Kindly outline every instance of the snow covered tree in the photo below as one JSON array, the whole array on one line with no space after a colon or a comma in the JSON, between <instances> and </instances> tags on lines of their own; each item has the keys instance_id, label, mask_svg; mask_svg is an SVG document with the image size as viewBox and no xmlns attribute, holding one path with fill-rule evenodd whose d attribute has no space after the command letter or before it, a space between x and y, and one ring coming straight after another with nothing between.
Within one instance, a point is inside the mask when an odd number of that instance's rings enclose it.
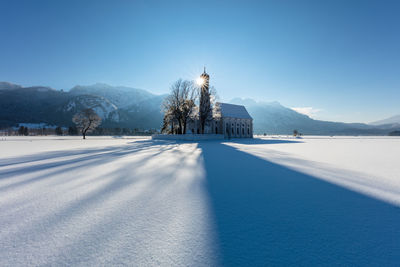
<instances>
[{"instance_id":1,"label":"snow covered tree","mask_svg":"<svg viewBox=\"0 0 400 267\"><path fill-rule=\"evenodd\" d=\"M168 129L171 127L170 133L185 134L189 118L195 106L196 95L196 91L191 81L190 81L180 79L171 86L171 94L165 98L163 103L162 110L164 113L164 117L163 121L162 132L168 132Z\"/></svg>"},{"instance_id":2,"label":"snow covered tree","mask_svg":"<svg viewBox=\"0 0 400 267\"><path fill-rule=\"evenodd\" d=\"M89 108L90 109L85 109L74 115L74 116L72 121L76 124L77 128L81 131L83 138L84 139L86 139L86 134L92 131L98 126L101 124L101 119L93 109Z\"/></svg>"},{"instance_id":3,"label":"snow covered tree","mask_svg":"<svg viewBox=\"0 0 400 267\"><path fill-rule=\"evenodd\" d=\"M171 106L170 108L165 100L163 110L164 114L163 123L162 127L161 132L164 133L174 134L175 132L176 120L174 114L174 110Z\"/></svg>"},{"instance_id":4,"label":"snow covered tree","mask_svg":"<svg viewBox=\"0 0 400 267\"><path fill-rule=\"evenodd\" d=\"M196 91L193 86L193 82L185 81L182 87L181 95L183 100L181 106L182 118L183 134L186 134L187 128L187 124L192 112L195 107Z\"/></svg>"}]
</instances>

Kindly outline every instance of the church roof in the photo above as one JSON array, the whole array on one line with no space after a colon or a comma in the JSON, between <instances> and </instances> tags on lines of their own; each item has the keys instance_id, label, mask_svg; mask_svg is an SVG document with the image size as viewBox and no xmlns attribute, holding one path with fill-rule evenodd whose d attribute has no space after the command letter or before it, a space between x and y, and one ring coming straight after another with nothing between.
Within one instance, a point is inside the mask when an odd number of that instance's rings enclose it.
<instances>
[{"instance_id":1,"label":"church roof","mask_svg":"<svg viewBox=\"0 0 400 267\"><path fill-rule=\"evenodd\" d=\"M244 119L252 119L252 118L249 114L246 109L243 105L239 105L224 103L217 103L220 107L221 113L223 117L239 118Z\"/></svg>"}]
</instances>

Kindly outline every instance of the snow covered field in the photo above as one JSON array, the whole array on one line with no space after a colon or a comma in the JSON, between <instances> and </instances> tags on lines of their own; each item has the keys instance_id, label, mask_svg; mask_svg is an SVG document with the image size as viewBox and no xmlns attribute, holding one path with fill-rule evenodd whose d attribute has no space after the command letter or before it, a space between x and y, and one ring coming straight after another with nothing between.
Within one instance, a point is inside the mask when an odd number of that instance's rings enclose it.
<instances>
[{"instance_id":1,"label":"snow covered field","mask_svg":"<svg viewBox=\"0 0 400 267\"><path fill-rule=\"evenodd\" d=\"M3 137L0 142L0 266L35 266L39 265L66 266L100 266L119 265L142 266L201 266L320 265L398 266L400 257L400 137L308 137L301 139L270 137L246 140L187 142L159 141L141 137L130 138L90 137L86 140L74 137Z\"/></svg>"}]
</instances>

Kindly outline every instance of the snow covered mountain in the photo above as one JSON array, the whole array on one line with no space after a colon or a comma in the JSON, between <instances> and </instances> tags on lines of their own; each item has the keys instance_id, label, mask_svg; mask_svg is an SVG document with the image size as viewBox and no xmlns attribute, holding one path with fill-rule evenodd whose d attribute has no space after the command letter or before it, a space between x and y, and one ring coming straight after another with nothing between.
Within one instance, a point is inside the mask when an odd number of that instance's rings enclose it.
<instances>
[{"instance_id":1,"label":"snow covered mountain","mask_svg":"<svg viewBox=\"0 0 400 267\"><path fill-rule=\"evenodd\" d=\"M0 82L0 127L15 126L19 123L44 123L50 125L68 126L73 125L72 118L75 113L84 108L93 108L102 118L102 127L134 128L147 129L160 127L163 115L160 110L160 106L166 95L156 95L144 90L120 86L112 86L99 83L87 86L76 86L67 92L41 86L27 87L5 82ZM327 135L385 135L395 130L400 130L400 125L392 124L392 120L388 121L383 121L384 125L379 124L373 125L369 124L332 122L316 120L283 106L277 102L257 102L251 99L245 99L235 98L230 103L245 105L248 111L254 120L254 134L291 134L295 129L304 134Z\"/></svg>"},{"instance_id":2,"label":"snow covered mountain","mask_svg":"<svg viewBox=\"0 0 400 267\"><path fill-rule=\"evenodd\" d=\"M304 134L329 135L379 135L388 133L388 127L382 127L364 124L362 123L350 123L334 122L315 120L305 115L283 106L277 102L258 102L251 99L246 99L236 98L230 101L231 103L245 105L248 111L253 118L254 128L254 133L259 134L267 133L268 134L292 134L294 129L295 129Z\"/></svg>"},{"instance_id":3,"label":"snow covered mountain","mask_svg":"<svg viewBox=\"0 0 400 267\"><path fill-rule=\"evenodd\" d=\"M91 108L101 117L103 121L108 120L116 122L120 122L119 116L118 109L115 104L112 103L107 99L101 96L91 95L77 95L79 96L72 97L70 101L62 108L69 112L76 113L80 110L87 108Z\"/></svg>"},{"instance_id":4,"label":"snow covered mountain","mask_svg":"<svg viewBox=\"0 0 400 267\"><path fill-rule=\"evenodd\" d=\"M129 109L134 106L138 106L146 104L154 104L152 100L160 98L159 96L151 94L150 92L140 89L118 86L114 87L106 84L101 83L97 83L89 86L82 86L78 85L71 89L70 92L73 95L94 95L103 97L107 99L119 108Z\"/></svg>"},{"instance_id":5,"label":"snow covered mountain","mask_svg":"<svg viewBox=\"0 0 400 267\"><path fill-rule=\"evenodd\" d=\"M24 87L9 83L4 82L0 84L0 126L14 126L18 123L44 123L55 125L67 126L72 125L72 118L75 113L84 108L92 108L103 118L102 127L137 128L144 129L155 128L159 128L162 121L162 116L160 108L164 96L160 96L152 94L144 90L125 87L114 87L104 84L97 84L89 86L76 86L68 92L60 91L47 87Z\"/></svg>"},{"instance_id":6,"label":"snow covered mountain","mask_svg":"<svg viewBox=\"0 0 400 267\"><path fill-rule=\"evenodd\" d=\"M134 128L159 128L162 121L162 115L160 110L161 104L165 96L166 95L155 95L145 90L134 88L119 86L111 86L106 84L99 83L89 86L76 86L70 90L69 94L76 96L82 96L89 95L102 97L114 105L115 105L118 110L118 119L115 117L113 125Z\"/></svg>"},{"instance_id":7,"label":"snow covered mountain","mask_svg":"<svg viewBox=\"0 0 400 267\"><path fill-rule=\"evenodd\" d=\"M0 82L0 90L11 90L15 89L22 88L20 85L12 84L14 83L4 82Z\"/></svg>"},{"instance_id":8,"label":"snow covered mountain","mask_svg":"<svg viewBox=\"0 0 400 267\"><path fill-rule=\"evenodd\" d=\"M380 126L381 125L392 125L394 127L399 127L400 125L400 115L396 115L391 117L390 117L386 119L381 120L370 123L370 125Z\"/></svg>"}]
</instances>

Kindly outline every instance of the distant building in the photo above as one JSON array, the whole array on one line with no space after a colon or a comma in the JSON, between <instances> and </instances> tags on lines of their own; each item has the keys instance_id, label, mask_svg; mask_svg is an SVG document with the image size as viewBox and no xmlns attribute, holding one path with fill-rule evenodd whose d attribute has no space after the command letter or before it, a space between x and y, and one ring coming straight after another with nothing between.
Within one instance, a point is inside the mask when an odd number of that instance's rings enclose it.
<instances>
[{"instance_id":1,"label":"distant building","mask_svg":"<svg viewBox=\"0 0 400 267\"><path fill-rule=\"evenodd\" d=\"M212 118L209 118L204 126L204 134L223 134L225 138L253 138L253 120L244 106L217 102L213 110ZM205 71L200 77L205 81L201 89L200 105L199 110L206 109L210 106L210 99L206 96L209 91L209 76ZM201 133L201 124L199 118L200 114L196 119L192 119L188 124L188 132L199 134Z\"/></svg>"},{"instance_id":2,"label":"distant building","mask_svg":"<svg viewBox=\"0 0 400 267\"><path fill-rule=\"evenodd\" d=\"M224 138L253 138L253 119L249 114L244 106L240 105L231 104L225 103L221 103L217 102L215 109L219 114L209 121L205 127L205 134L224 134ZM188 132L200 134L200 124L198 119L189 122Z\"/></svg>"},{"instance_id":3,"label":"distant building","mask_svg":"<svg viewBox=\"0 0 400 267\"><path fill-rule=\"evenodd\" d=\"M216 130L219 128L226 138L232 137L239 138L253 138L253 119L249 114L244 106L225 103L216 103L217 107L217 111L219 109L221 114L220 118L218 122L216 122Z\"/></svg>"}]
</instances>

